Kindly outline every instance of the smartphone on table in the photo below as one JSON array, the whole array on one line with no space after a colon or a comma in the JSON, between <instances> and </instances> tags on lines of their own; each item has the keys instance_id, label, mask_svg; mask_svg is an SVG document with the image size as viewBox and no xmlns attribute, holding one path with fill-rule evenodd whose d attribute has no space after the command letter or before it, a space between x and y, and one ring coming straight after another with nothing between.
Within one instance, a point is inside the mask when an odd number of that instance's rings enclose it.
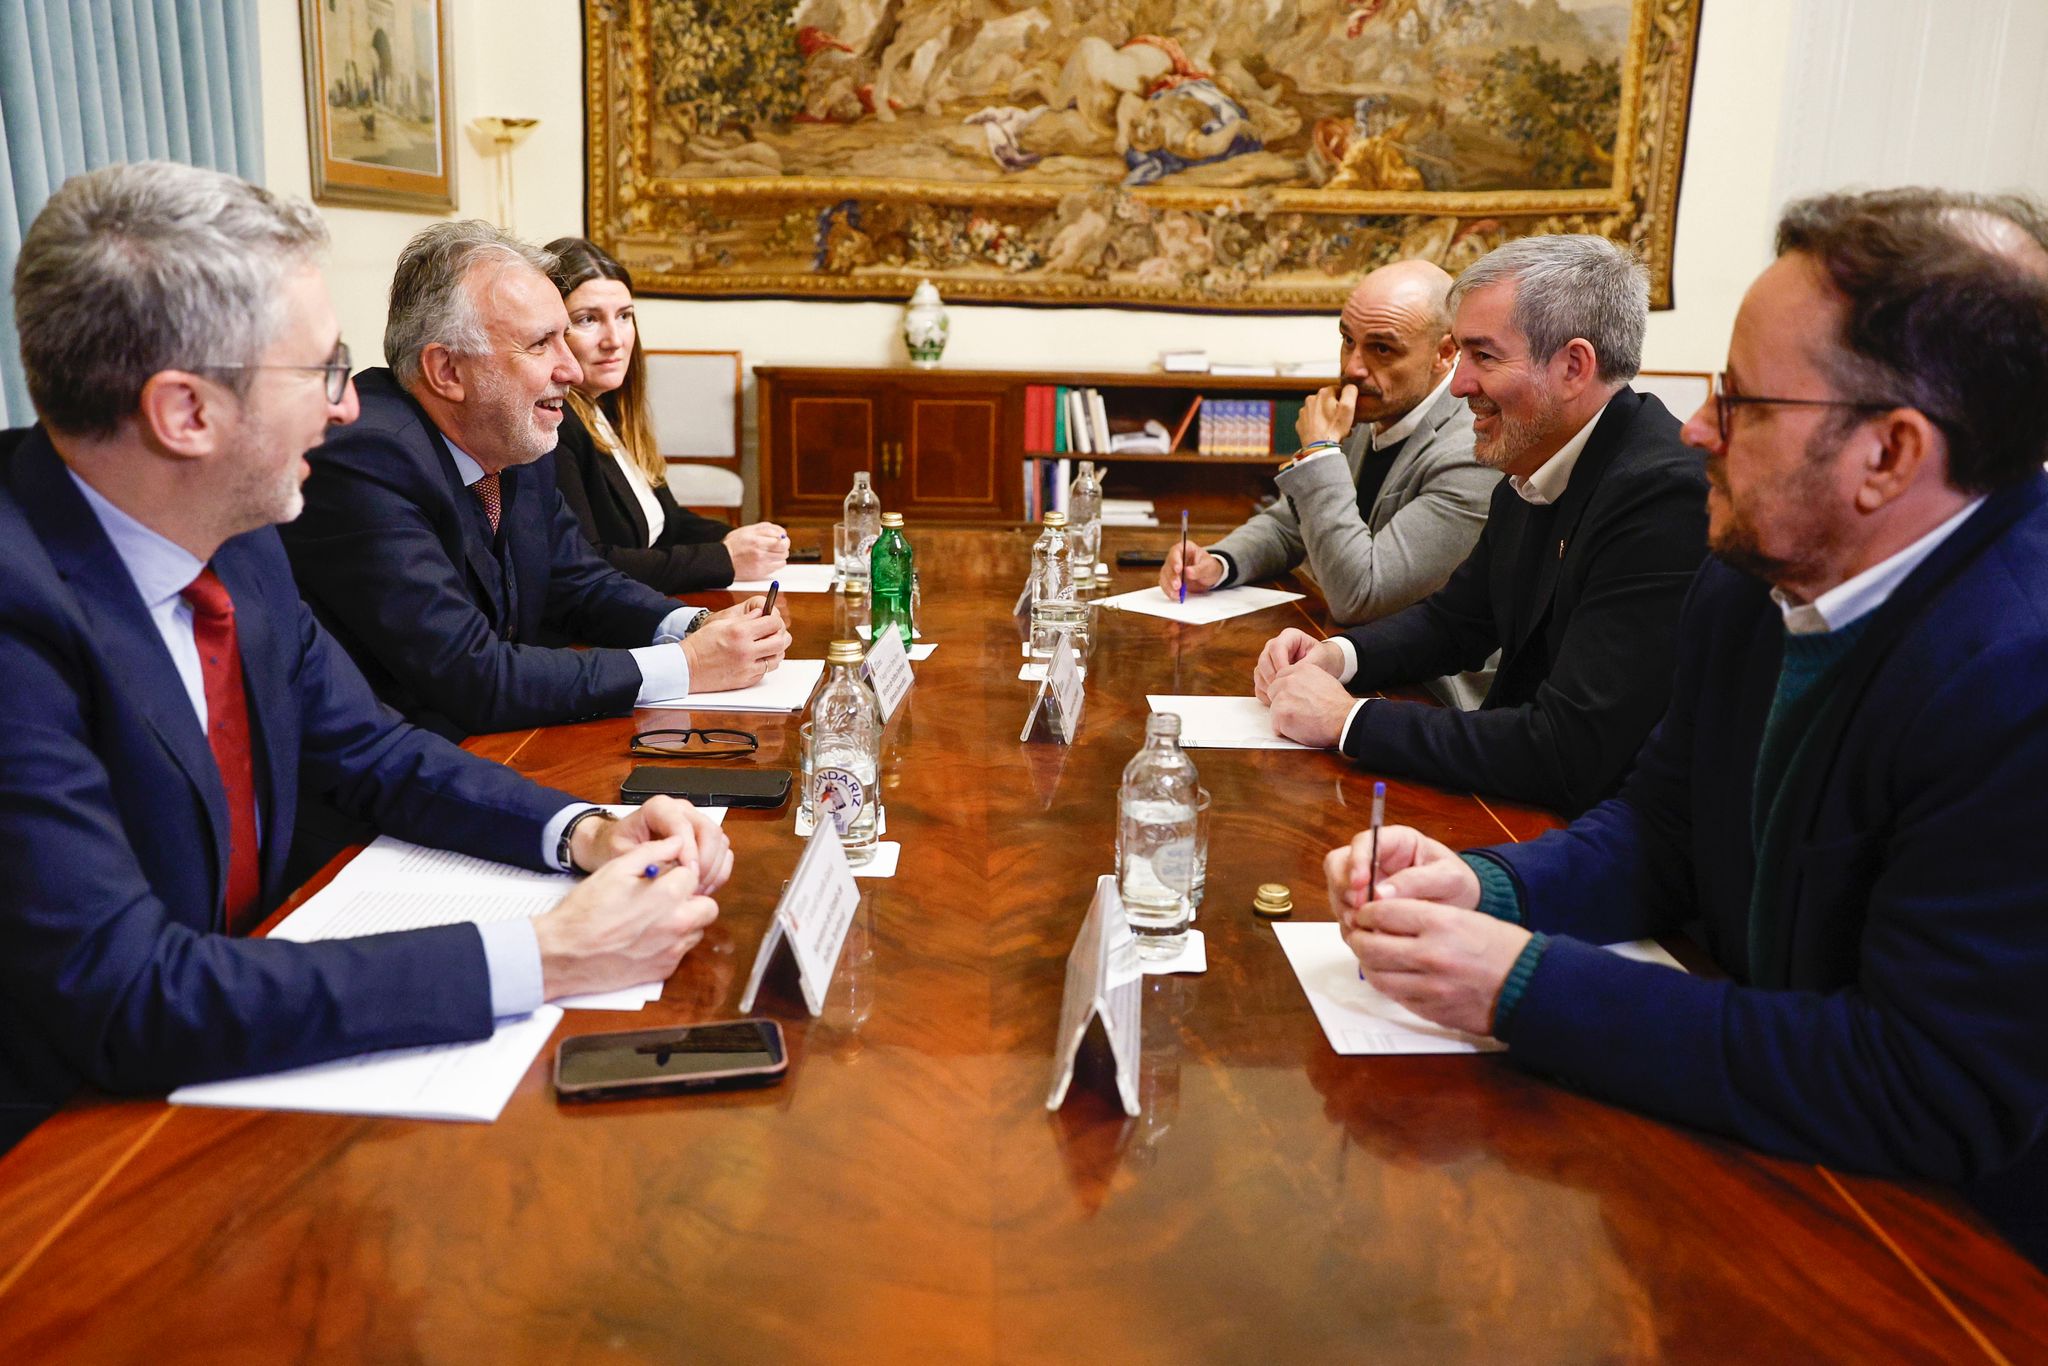
<instances>
[{"instance_id":1,"label":"smartphone on table","mask_svg":"<svg viewBox=\"0 0 2048 1366\"><path fill-rule=\"evenodd\" d=\"M587 1101L692 1091L774 1085L787 1074L787 1056L779 1023L761 1018L667 1028L583 1035L563 1039L554 1058L557 1098L566 1101Z\"/></svg>"}]
</instances>

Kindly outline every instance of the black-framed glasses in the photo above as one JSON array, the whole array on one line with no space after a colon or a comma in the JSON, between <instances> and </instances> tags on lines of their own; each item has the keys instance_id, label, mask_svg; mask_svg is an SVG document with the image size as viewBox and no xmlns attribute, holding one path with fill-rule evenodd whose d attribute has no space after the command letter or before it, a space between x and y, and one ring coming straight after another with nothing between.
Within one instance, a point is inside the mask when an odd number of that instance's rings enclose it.
<instances>
[{"instance_id":1,"label":"black-framed glasses","mask_svg":"<svg viewBox=\"0 0 2048 1366\"><path fill-rule=\"evenodd\" d=\"M322 372L325 376L325 389L327 402L332 405L342 401L352 369L351 353L346 343L338 341L334 350L327 361L316 365L298 365L255 363L210 363L198 368L212 370L250 370L273 369Z\"/></svg>"},{"instance_id":2,"label":"black-framed glasses","mask_svg":"<svg viewBox=\"0 0 2048 1366\"><path fill-rule=\"evenodd\" d=\"M1840 408L1871 413L1887 412L1906 405L1863 401L1742 395L1729 393L1725 372L1713 374L1710 383L1710 399L1714 402L1720 440L1725 445L1731 437L1732 409L1741 406L1795 406Z\"/></svg>"},{"instance_id":3,"label":"black-framed glasses","mask_svg":"<svg viewBox=\"0 0 2048 1366\"><path fill-rule=\"evenodd\" d=\"M636 755L699 758L720 758L741 756L759 751L759 742L757 734L739 730L690 728L686 729L659 729L637 733L632 737L630 752Z\"/></svg>"}]
</instances>

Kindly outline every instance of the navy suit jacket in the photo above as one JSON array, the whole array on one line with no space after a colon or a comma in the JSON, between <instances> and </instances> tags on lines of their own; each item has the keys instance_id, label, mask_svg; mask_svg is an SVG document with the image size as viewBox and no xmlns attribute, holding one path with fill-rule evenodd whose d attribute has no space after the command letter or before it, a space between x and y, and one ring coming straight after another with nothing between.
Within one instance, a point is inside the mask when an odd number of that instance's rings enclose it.
<instances>
[{"instance_id":1,"label":"navy suit jacket","mask_svg":"<svg viewBox=\"0 0 2048 1366\"><path fill-rule=\"evenodd\" d=\"M1490 688L1477 712L1399 701L1375 701L1361 709L1341 742L1345 754L1388 772L1578 813L1612 792L1666 705L1679 607L1705 554L1706 486L1701 458L1679 441L1680 424L1656 398L1624 388L1608 402L1579 456L1563 494L1549 506L1530 505L1504 479L1495 487L1486 525L1474 550L1439 591L1393 616L1346 632L1359 664L1348 688L1358 693L1479 669L1496 649L1502 656Z\"/></svg>"},{"instance_id":2,"label":"navy suit jacket","mask_svg":"<svg viewBox=\"0 0 2048 1366\"><path fill-rule=\"evenodd\" d=\"M9 854L0 886L0 1147L5 1147L82 1082L115 1092L153 1092L191 1081L301 1065L367 1050L484 1037L493 1027L482 941L472 925L304 945L223 935L228 827L224 789L198 718L133 581L41 429L0 434L0 668L8 720L0 728L0 835ZM538 868L543 824L570 799L453 748L380 707L361 677L299 601L278 538L268 528L229 540L210 561L232 595L254 738L264 910L274 909L288 890L283 871L301 778L351 811L414 840Z\"/></svg>"},{"instance_id":3,"label":"navy suit jacket","mask_svg":"<svg viewBox=\"0 0 2048 1366\"><path fill-rule=\"evenodd\" d=\"M1788 979L1778 990L1749 985L1748 944L1756 853L1751 802L1757 755L1781 665L1783 620L1762 583L1710 559L1686 602L1672 703L1621 793L1568 827L1526 844L1488 850L1520 883L1528 925L1553 937L1503 1034L1515 1054L1605 1097L1801 1159L1959 1184L2036 1259L2048 1258L2048 846L2042 832L2041 776L2048 771L2048 480L2040 475L1990 498L1870 618L1830 695L1835 720L1808 735L1822 759L1779 796L1790 834L1781 883L1769 889ZM1590 945L1671 933L1695 917L1728 980L1706 980L1619 959Z\"/></svg>"},{"instance_id":4,"label":"navy suit jacket","mask_svg":"<svg viewBox=\"0 0 2048 1366\"><path fill-rule=\"evenodd\" d=\"M360 418L311 452L303 516L280 529L302 593L321 621L356 661L380 697L413 721L452 737L576 720L631 709L642 677L627 648L648 645L676 602L612 569L594 553L558 492L553 455L501 472L501 526L496 539L477 499L463 484L445 440L387 369L359 374ZM610 647L580 651L560 647L569 640Z\"/></svg>"},{"instance_id":5,"label":"navy suit jacket","mask_svg":"<svg viewBox=\"0 0 2048 1366\"><path fill-rule=\"evenodd\" d=\"M652 492L665 517L662 534L649 546L647 518L616 459L600 448L573 409L565 408L555 459L559 490L593 548L613 567L667 594L724 588L734 581L734 565L722 539L733 529L726 524L679 508L665 481L655 482Z\"/></svg>"}]
</instances>

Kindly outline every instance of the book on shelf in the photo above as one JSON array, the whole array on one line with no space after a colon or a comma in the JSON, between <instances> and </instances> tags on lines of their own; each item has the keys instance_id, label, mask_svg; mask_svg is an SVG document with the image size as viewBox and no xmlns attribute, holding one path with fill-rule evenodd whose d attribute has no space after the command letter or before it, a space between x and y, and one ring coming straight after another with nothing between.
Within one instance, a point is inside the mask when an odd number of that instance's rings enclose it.
<instances>
[{"instance_id":1,"label":"book on shelf","mask_svg":"<svg viewBox=\"0 0 2048 1366\"><path fill-rule=\"evenodd\" d=\"M1280 367L1271 363L1227 362L1211 362L1208 368L1208 373L1221 377L1263 377L1278 376Z\"/></svg>"},{"instance_id":2,"label":"book on shelf","mask_svg":"<svg viewBox=\"0 0 2048 1366\"><path fill-rule=\"evenodd\" d=\"M1201 350L1176 350L1159 353L1161 370L1168 373L1203 373L1209 371L1210 363L1206 352Z\"/></svg>"},{"instance_id":3,"label":"book on shelf","mask_svg":"<svg viewBox=\"0 0 2048 1366\"><path fill-rule=\"evenodd\" d=\"M1197 451L1204 456L1238 456L1270 454L1273 449L1274 403L1269 399L1211 398L1206 399L1198 415Z\"/></svg>"},{"instance_id":4,"label":"book on shelf","mask_svg":"<svg viewBox=\"0 0 2048 1366\"><path fill-rule=\"evenodd\" d=\"M1090 419L1094 453L1110 453L1113 449L1105 402L1099 390L1091 388L1085 390Z\"/></svg>"},{"instance_id":5,"label":"book on shelf","mask_svg":"<svg viewBox=\"0 0 2048 1366\"><path fill-rule=\"evenodd\" d=\"M1193 399L1182 418L1173 431L1168 446L1168 452L1181 451L1183 441L1198 412L1204 403L1204 396L1198 393Z\"/></svg>"}]
</instances>

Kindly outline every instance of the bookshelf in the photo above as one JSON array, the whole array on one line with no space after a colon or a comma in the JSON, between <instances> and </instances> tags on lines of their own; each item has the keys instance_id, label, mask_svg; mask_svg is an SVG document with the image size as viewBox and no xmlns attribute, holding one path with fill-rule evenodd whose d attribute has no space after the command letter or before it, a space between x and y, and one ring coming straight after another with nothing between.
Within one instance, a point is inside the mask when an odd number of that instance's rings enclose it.
<instances>
[{"instance_id":1,"label":"bookshelf","mask_svg":"<svg viewBox=\"0 0 2048 1366\"><path fill-rule=\"evenodd\" d=\"M835 520L854 471L869 469L886 506L926 523L1016 522L1024 519L1026 471L1056 458L1091 459L1106 467L1105 497L1152 500L1162 523L1175 522L1185 506L1192 524L1210 532L1238 526L1272 490L1272 472L1296 449L1292 429L1276 434L1270 454L1205 456L1183 448L1166 455L1088 455L1027 445L1027 390L1037 385L1097 389L1113 430L1139 429L1150 418L1175 431L1196 396L1300 401L1334 376L1222 376L1125 371L974 370L763 366L755 369L763 516L782 521ZM1192 446L1196 430L1191 423L1180 446Z\"/></svg>"}]
</instances>

